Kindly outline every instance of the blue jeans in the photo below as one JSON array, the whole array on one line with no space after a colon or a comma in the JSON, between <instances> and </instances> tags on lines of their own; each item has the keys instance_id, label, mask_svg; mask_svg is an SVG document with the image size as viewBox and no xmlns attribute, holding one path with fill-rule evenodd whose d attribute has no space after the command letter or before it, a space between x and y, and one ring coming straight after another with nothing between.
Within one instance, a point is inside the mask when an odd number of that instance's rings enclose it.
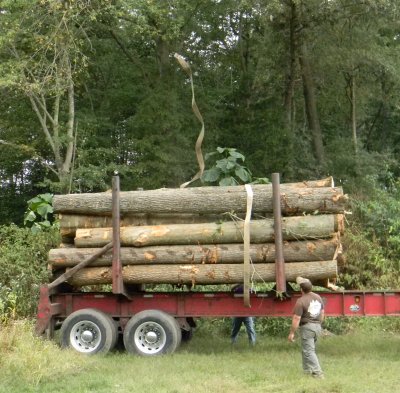
<instances>
[{"instance_id":1,"label":"blue jeans","mask_svg":"<svg viewBox=\"0 0 400 393\"><path fill-rule=\"evenodd\" d=\"M231 343L235 343L237 340L238 336L242 323L244 324L246 329L250 345L251 344L255 344L256 340L256 333L254 327L254 322L253 317L234 317L232 321Z\"/></svg>"}]
</instances>

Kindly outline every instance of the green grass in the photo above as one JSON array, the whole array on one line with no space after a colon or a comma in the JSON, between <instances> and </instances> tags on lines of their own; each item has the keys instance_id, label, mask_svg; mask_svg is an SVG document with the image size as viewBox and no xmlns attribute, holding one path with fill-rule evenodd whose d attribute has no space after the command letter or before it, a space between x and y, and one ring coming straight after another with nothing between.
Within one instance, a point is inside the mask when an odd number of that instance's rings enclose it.
<instances>
[{"instance_id":1,"label":"green grass","mask_svg":"<svg viewBox=\"0 0 400 393\"><path fill-rule=\"evenodd\" d=\"M230 393L234 392L271 393L283 392L292 393L392 393L398 391L398 381L400 350L400 334L377 331L365 333L356 330L347 335L323 337L318 343L318 353L326 376L325 380L315 380L302 374L299 342L291 344L284 339L259 334L256 347L250 349L243 331L237 345L232 349L228 335L221 333L222 329L211 330L209 325L201 326L189 343L183 344L174 355L146 358L128 355L124 352L115 352L109 355L87 357L68 350L60 350L56 344L33 336L30 323L20 323L1 328L0 333L0 393L11 393L117 393Z\"/></svg>"}]
</instances>

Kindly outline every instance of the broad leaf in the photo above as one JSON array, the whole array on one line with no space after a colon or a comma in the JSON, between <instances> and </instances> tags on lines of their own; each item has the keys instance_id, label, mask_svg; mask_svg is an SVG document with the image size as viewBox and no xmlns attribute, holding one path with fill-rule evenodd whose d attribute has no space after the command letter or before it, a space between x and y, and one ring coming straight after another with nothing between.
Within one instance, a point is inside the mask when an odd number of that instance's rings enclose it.
<instances>
[{"instance_id":1,"label":"broad leaf","mask_svg":"<svg viewBox=\"0 0 400 393\"><path fill-rule=\"evenodd\" d=\"M205 170L202 176L202 181L210 183L216 182L219 178L221 174L221 170L218 168L215 167L208 170Z\"/></svg>"},{"instance_id":2,"label":"broad leaf","mask_svg":"<svg viewBox=\"0 0 400 393\"><path fill-rule=\"evenodd\" d=\"M52 203L53 198L53 194L47 193L43 194L40 194L39 197L46 202L50 204Z\"/></svg>"},{"instance_id":3,"label":"broad leaf","mask_svg":"<svg viewBox=\"0 0 400 393\"><path fill-rule=\"evenodd\" d=\"M244 155L236 151L230 151L229 153L231 157L233 157L235 160L240 159L241 159L244 163L245 159Z\"/></svg>"},{"instance_id":4,"label":"broad leaf","mask_svg":"<svg viewBox=\"0 0 400 393\"><path fill-rule=\"evenodd\" d=\"M47 220L40 222L39 225L44 228L49 228L51 227L51 223Z\"/></svg>"},{"instance_id":5,"label":"broad leaf","mask_svg":"<svg viewBox=\"0 0 400 393\"><path fill-rule=\"evenodd\" d=\"M218 160L216 163L216 167L220 168L224 173L228 173L233 169L235 168L237 164L228 159L221 159L223 160Z\"/></svg>"},{"instance_id":6,"label":"broad leaf","mask_svg":"<svg viewBox=\"0 0 400 393\"><path fill-rule=\"evenodd\" d=\"M48 216L46 215L53 212L53 210L52 206L44 203L39 206L38 205L37 211L40 216L44 217Z\"/></svg>"},{"instance_id":7,"label":"broad leaf","mask_svg":"<svg viewBox=\"0 0 400 393\"><path fill-rule=\"evenodd\" d=\"M230 149L219 147L217 147L218 154L219 153L221 154L228 150Z\"/></svg>"},{"instance_id":8,"label":"broad leaf","mask_svg":"<svg viewBox=\"0 0 400 393\"><path fill-rule=\"evenodd\" d=\"M249 182L251 179L249 172L243 167L238 167L235 171L235 175L239 177L243 182Z\"/></svg>"},{"instance_id":9,"label":"broad leaf","mask_svg":"<svg viewBox=\"0 0 400 393\"><path fill-rule=\"evenodd\" d=\"M34 222L36 219L36 215L33 211L29 211L27 215L25 216L24 220L25 224L27 222Z\"/></svg>"},{"instance_id":10,"label":"broad leaf","mask_svg":"<svg viewBox=\"0 0 400 393\"><path fill-rule=\"evenodd\" d=\"M232 186L237 185L237 183L235 179L231 176L227 176L229 177L224 177L219 183L220 186Z\"/></svg>"}]
</instances>

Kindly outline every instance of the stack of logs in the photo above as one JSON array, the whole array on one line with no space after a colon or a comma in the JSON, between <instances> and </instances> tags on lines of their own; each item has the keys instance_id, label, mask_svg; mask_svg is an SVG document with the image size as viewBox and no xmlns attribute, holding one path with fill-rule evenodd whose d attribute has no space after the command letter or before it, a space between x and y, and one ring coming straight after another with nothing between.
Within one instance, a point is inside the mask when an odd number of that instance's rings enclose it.
<instances>
[{"instance_id":1,"label":"stack of logs","mask_svg":"<svg viewBox=\"0 0 400 393\"><path fill-rule=\"evenodd\" d=\"M123 266L123 279L126 284L232 284L242 282L244 253L243 238L244 216L246 212L247 193L244 186L227 187L208 187L121 192L120 197L121 224L120 228L121 248L121 262ZM287 281L292 282L300 275L308 278L317 283L336 278L338 267L337 257L340 251L340 236L344 227L344 214L347 198L340 187L333 187L332 178L322 180L280 184L282 213L283 251ZM112 240L112 193L107 193L54 195L53 208L59 217L63 245L49 252L49 263L53 272L61 273L88 258ZM250 224L250 239L251 281L256 282L275 282L275 268L274 221L272 217L272 185L252 185L253 192L252 217ZM86 267L75 273L68 282L75 287L111 283L112 249Z\"/></svg>"}]
</instances>

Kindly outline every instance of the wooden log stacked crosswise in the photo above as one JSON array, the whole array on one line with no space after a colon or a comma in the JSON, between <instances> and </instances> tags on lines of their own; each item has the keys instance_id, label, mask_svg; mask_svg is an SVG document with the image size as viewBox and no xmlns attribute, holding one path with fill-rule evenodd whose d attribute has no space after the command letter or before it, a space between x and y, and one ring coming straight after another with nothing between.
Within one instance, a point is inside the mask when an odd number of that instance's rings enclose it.
<instances>
[{"instance_id":1,"label":"wooden log stacked crosswise","mask_svg":"<svg viewBox=\"0 0 400 393\"><path fill-rule=\"evenodd\" d=\"M230 284L243 282L243 218L246 211L246 192L244 186L229 187L207 187L124 192L120 192L121 228L121 258L124 282L131 284ZM340 249L340 236L344 228L344 215L347 199L340 187L333 187L332 178L317 181L281 184L281 201L286 279L293 282L298 275L305 276L316 282L337 278L337 256ZM49 263L53 271L63 271L79 264L112 240L111 213L111 194L107 193L56 195L53 202L54 211L59 215L61 232L65 243L71 246L50 250ZM274 222L272 218L272 185L253 185L253 216L250 225L250 257L252 264L252 281L257 282L275 282L275 265ZM73 275L69 281L72 286L81 286L111 283L112 249L83 269Z\"/></svg>"}]
</instances>

